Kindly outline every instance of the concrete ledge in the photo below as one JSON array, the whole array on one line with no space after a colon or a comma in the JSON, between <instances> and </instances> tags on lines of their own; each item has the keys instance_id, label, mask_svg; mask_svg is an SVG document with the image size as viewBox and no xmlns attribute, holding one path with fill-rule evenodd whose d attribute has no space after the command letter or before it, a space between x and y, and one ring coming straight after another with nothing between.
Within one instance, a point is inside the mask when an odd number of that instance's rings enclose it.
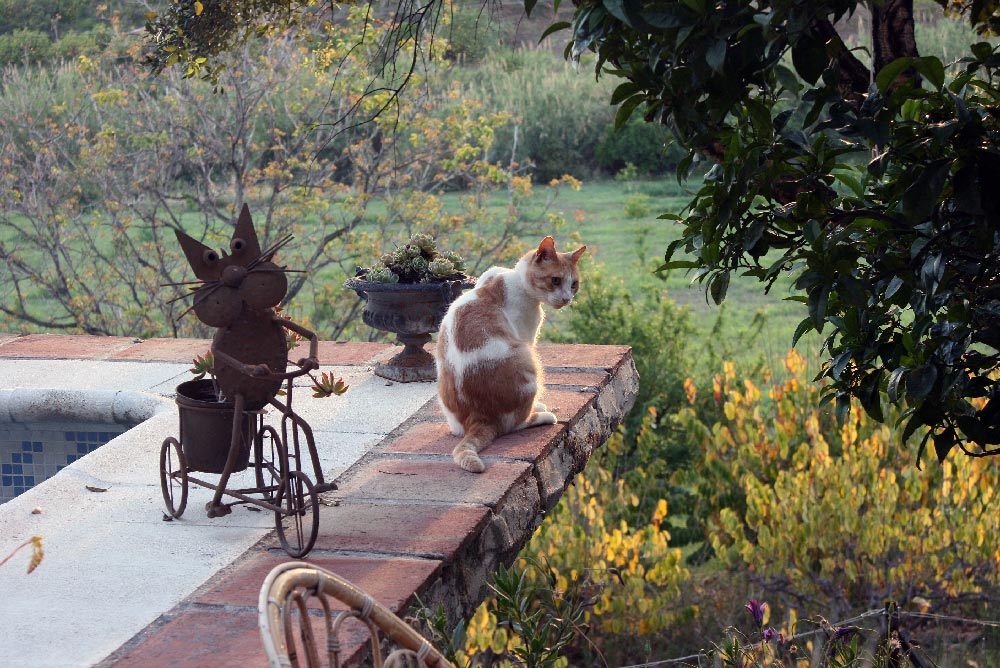
<instances>
[{"instance_id":1,"label":"concrete ledge","mask_svg":"<svg viewBox=\"0 0 1000 668\"><path fill-rule=\"evenodd\" d=\"M14 389L0 389L0 423L26 423L48 421L62 421L133 425L138 424L170 408L170 402L163 397L132 391L100 390L74 390L18 388Z\"/></svg>"}]
</instances>

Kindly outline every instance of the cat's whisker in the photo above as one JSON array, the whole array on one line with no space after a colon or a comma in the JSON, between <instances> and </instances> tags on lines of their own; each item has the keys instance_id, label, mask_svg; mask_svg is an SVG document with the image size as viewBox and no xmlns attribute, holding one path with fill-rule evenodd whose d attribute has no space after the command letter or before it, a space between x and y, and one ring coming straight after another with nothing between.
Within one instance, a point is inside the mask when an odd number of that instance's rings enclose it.
<instances>
[{"instance_id":1,"label":"cat's whisker","mask_svg":"<svg viewBox=\"0 0 1000 668\"><path fill-rule=\"evenodd\" d=\"M247 265L248 270L252 268L261 262L271 261L278 250L290 242L294 238L292 234L288 234L277 241L264 251L262 252L260 256Z\"/></svg>"},{"instance_id":2,"label":"cat's whisker","mask_svg":"<svg viewBox=\"0 0 1000 668\"><path fill-rule=\"evenodd\" d=\"M201 280L195 280L193 281L174 282L168 283L162 283L158 285L161 287L171 287L193 285L199 285L205 282Z\"/></svg>"}]
</instances>

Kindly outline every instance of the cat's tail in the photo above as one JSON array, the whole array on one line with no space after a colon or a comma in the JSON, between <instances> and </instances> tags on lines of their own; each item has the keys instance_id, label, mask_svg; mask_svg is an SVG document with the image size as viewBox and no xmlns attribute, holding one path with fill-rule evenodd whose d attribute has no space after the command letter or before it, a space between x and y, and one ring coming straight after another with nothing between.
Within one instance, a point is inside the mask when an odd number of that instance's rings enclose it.
<instances>
[{"instance_id":1,"label":"cat's tail","mask_svg":"<svg viewBox=\"0 0 1000 668\"><path fill-rule=\"evenodd\" d=\"M481 473L486 469L482 460L477 453L500 435L495 427L485 424L475 424L466 430L465 435L453 450L452 454L455 462L463 469L475 473Z\"/></svg>"}]
</instances>

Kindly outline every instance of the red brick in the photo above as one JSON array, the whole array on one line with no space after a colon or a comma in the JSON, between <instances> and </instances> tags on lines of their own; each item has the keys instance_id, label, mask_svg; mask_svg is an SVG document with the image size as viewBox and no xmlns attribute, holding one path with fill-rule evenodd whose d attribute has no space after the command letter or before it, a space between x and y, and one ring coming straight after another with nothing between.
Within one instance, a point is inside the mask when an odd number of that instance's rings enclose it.
<instances>
[{"instance_id":1,"label":"red brick","mask_svg":"<svg viewBox=\"0 0 1000 668\"><path fill-rule=\"evenodd\" d=\"M489 516L490 510L483 506L440 505L428 504L382 504L362 502L345 502L335 507L323 507L320 516L320 532L314 550L334 550L418 556L428 555L449 561L466 545L467 541L478 535Z\"/></svg>"},{"instance_id":2,"label":"red brick","mask_svg":"<svg viewBox=\"0 0 1000 668\"><path fill-rule=\"evenodd\" d=\"M196 357L204 354L210 350L211 340L207 339L152 338L141 342L112 356L112 359L157 362L190 362Z\"/></svg>"},{"instance_id":3,"label":"red brick","mask_svg":"<svg viewBox=\"0 0 1000 668\"><path fill-rule=\"evenodd\" d=\"M128 337L112 337L77 335L62 335L36 334L19 337L0 346L0 357L9 358L70 359L108 359L118 352L135 345L136 339Z\"/></svg>"},{"instance_id":4,"label":"red brick","mask_svg":"<svg viewBox=\"0 0 1000 668\"><path fill-rule=\"evenodd\" d=\"M360 500L389 499L403 502L412 501L455 503L494 504L530 470L530 464L521 462L488 462L485 473L475 474L462 470L451 461L429 461L385 458L366 461L350 471L350 477L341 484L336 496L354 501Z\"/></svg>"},{"instance_id":5,"label":"red brick","mask_svg":"<svg viewBox=\"0 0 1000 668\"><path fill-rule=\"evenodd\" d=\"M420 590L438 570L441 562L431 559L386 558L319 555L315 550L304 561L331 571L356 585L394 612L404 610L415 592ZM200 604L224 606L257 606L260 588L268 573L276 566L291 560L283 553L264 552L251 555L213 577L211 583L193 596L193 601ZM345 610L346 606L338 603L334 609Z\"/></svg>"},{"instance_id":6,"label":"red brick","mask_svg":"<svg viewBox=\"0 0 1000 668\"><path fill-rule=\"evenodd\" d=\"M377 356L393 346L386 343L320 341L318 345L318 359L322 365L362 365L370 363ZM308 354L308 342L298 346L289 353L289 359L296 361Z\"/></svg>"},{"instance_id":7,"label":"red brick","mask_svg":"<svg viewBox=\"0 0 1000 668\"><path fill-rule=\"evenodd\" d=\"M556 424L527 429L500 437L481 452L481 456L488 458L506 458L523 460L533 462L544 455L558 435L564 430L564 426ZM452 435L446 423L440 422L425 422L415 426L387 445L385 452L402 454L449 455L460 439Z\"/></svg>"},{"instance_id":8,"label":"red brick","mask_svg":"<svg viewBox=\"0 0 1000 668\"><path fill-rule=\"evenodd\" d=\"M618 365L630 350L629 346L563 344L539 344L538 351L542 362L546 368L610 369Z\"/></svg>"},{"instance_id":9,"label":"red brick","mask_svg":"<svg viewBox=\"0 0 1000 668\"><path fill-rule=\"evenodd\" d=\"M258 625L257 612L239 612L220 609L183 611L111 664L117 668L252 668L268 666ZM358 655L366 638L356 624L352 627L346 627L340 635L344 658ZM323 617L315 617L312 624L314 632L322 648L325 637Z\"/></svg>"}]
</instances>

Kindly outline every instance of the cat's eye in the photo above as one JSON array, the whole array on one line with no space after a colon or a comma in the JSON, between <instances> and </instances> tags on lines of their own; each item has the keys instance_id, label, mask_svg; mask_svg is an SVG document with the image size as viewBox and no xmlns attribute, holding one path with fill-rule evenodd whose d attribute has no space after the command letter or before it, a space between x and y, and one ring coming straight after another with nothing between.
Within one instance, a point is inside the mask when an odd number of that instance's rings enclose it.
<instances>
[{"instance_id":1,"label":"cat's eye","mask_svg":"<svg viewBox=\"0 0 1000 668\"><path fill-rule=\"evenodd\" d=\"M213 250L206 250L203 254L203 261L207 264L213 264L219 260L219 256L217 252Z\"/></svg>"},{"instance_id":2,"label":"cat's eye","mask_svg":"<svg viewBox=\"0 0 1000 668\"><path fill-rule=\"evenodd\" d=\"M238 238L234 238L231 242L231 251L236 252L242 251L245 247L245 243L242 239Z\"/></svg>"},{"instance_id":3,"label":"cat's eye","mask_svg":"<svg viewBox=\"0 0 1000 668\"><path fill-rule=\"evenodd\" d=\"M571 287L574 292L578 291L579 287L579 281L573 281L572 285Z\"/></svg>"},{"instance_id":4,"label":"cat's eye","mask_svg":"<svg viewBox=\"0 0 1000 668\"><path fill-rule=\"evenodd\" d=\"M554 287L560 287L562 283L562 278L560 277L551 277L551 282Z\"/></svg>"}]
</instances>

